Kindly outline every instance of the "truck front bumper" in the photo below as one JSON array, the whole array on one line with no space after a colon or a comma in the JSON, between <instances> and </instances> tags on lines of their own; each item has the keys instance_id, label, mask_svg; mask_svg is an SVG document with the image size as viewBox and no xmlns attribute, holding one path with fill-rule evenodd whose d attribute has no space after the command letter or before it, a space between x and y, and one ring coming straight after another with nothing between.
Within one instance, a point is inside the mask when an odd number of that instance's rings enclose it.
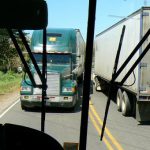
<instances>
[{"instance_id":1,"label":"truck front bumper","mask_svg":"<svg viewBox=\"0 0 150 150\"><path fill-rule=\"evenodd\" d=\"M76 102L76 96L48 96L47 95L48 99L46 99L46 107L56 107L71 108L75 106ZM39 107L43 106L42 105L42 96L40 95L22 95L20 96L21 104L22 105L28 108Z\"/></svg>"}]
</instances>

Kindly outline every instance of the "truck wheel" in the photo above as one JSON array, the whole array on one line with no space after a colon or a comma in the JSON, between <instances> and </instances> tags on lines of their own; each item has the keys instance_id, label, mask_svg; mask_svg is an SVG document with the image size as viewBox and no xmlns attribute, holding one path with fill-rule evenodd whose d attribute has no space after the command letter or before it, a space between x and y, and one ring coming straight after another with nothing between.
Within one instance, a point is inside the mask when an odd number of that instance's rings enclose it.
<instances>
[{"instance_id":1,"label":"truck wheel","mask_svg":"<svg viewBox=\"0 0 150 150\"><path fill-rule=\"evenodd\" d=\"M124 90L122 98L122 103L121 107L122 113L123 116L127 116L130 115L131 109L131 104L128 96L126 92Z\"/></svg>"},{"instance_id":2,"label":"truck wheel","mask_svg":"<svg viewBox=\"0 0 150 150\"><path fill-rule=\"evenodd\" d=\"M116 98L117 108L118 111L121 112L122 98L122 93L121 89L118 89Z\"/></svg>"},{"instance_id":3,"label":"truck wheel","mask_svg":"<svg viewBox=\"0 0 150 150\"><path fill-rule=\"evenodd\" d=\"M28 111L27 110L29 109L21 103L21 106L22 110Z\"/></svg>"}]
</instances>

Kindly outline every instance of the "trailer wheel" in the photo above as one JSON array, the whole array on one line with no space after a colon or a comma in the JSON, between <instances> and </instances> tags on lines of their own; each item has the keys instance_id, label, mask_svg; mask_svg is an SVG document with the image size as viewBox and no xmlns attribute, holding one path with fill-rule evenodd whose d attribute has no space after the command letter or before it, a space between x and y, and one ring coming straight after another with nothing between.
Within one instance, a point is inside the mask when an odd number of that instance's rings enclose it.
<instances>
[{"instance_id":1,"label":"trailer wheel","mask_svg":"<svg viewBox=\"0 0 150 150\"><path fill-rule=\"evenodd\" d=\"M123 116L127 116L130 115L131 109L131 104L127 93L124 91L123 94L122 99L122 103L121 107L122 113Z\"/></svg>"},{"instance_id":2,"label":"trailer wheel","mask_svg":"<svg viewBox=\"0 0 150 150\"><path fill-rule=\"evenodd\" d=\"M118 89L116 98L117 108L118 111L121 112L122 98L122 93L121 89Z\"/></svg>"}]
</instances>

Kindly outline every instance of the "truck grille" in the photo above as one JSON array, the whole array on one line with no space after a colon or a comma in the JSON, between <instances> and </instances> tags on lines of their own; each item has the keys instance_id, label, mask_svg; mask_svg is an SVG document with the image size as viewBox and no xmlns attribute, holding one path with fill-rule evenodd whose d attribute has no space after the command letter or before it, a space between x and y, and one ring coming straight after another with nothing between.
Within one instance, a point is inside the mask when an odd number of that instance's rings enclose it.
<instances>
[{"instance_id":1,"label":"truck grille","mask_svg":"<svg viewBox=\"0 0 150 150\"><path fill-rule=\"evenodd\" d=\"M47 91L47 95L59 95L60 93L60 74L56 73L48 73L47 76L47 84L48 86Z\"/></svg>"},{"instance_id":2,"label":"truck grille","mask_svg":"<svg viewBox=\"0 0 150 150\"><path fill-rule=\"evenodd\" d=\"M56 73L47 73L47 84L48 86L47 91L47 95L59 95L60 93L60 74ZM34 78L36 83L39 84L41 84L41 82L38 75L36 74L34 74ZM42 94L42 91L40 89L36 88L35 87L33 93L36 94Z\"/></svg>"}]
</instances>

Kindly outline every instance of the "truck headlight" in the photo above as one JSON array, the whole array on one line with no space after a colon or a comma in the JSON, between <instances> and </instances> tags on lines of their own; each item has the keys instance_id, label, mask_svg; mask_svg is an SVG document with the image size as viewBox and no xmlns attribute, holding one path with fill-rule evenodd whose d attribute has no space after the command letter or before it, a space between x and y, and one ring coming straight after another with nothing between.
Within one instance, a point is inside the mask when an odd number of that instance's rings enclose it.
<instances>
[{"instance_id":1,"label":"truck headlight","mask_svg":"<svg viewBox=\"0 0 150 150\"><path fill-rule=\"evenodd\" d=\"M24 92L31 92L31 87L21 87L21 91Z\"/></svg>"}]
</instances>

